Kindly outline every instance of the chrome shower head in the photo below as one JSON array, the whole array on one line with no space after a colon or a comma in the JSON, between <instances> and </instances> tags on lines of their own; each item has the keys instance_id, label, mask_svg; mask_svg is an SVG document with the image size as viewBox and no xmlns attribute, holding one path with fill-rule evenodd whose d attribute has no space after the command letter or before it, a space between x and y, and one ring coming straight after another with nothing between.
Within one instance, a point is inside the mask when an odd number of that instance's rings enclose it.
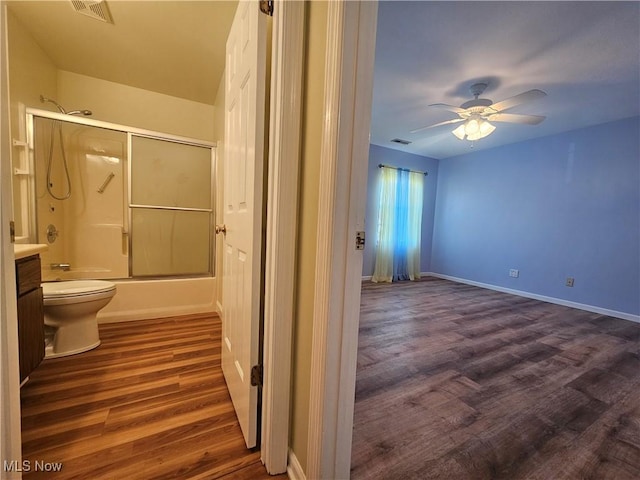
<instances>
[{"instance_id":1,"label":"chrome shower head","mask_svg":"<svg viewBox=\"0 0 640 480\"><path fill-rule=\"evenodd\" d=\"M80 115L89 116L93 113L89 110L75 110L67 112L62 106L55 101L44 96L40 94L40 100L42 103L49 102L55 105L61 113L71 115Z\"/></svg>"},{"instance_id":2,"label":"chrome shower head","mask_svg":"<svg viewBox=\"0 0 640 480\"><path fill-rule=\"evenodd\" d=\"M69 115L81 115L88 116L92 115L92 112L89 110L73 110L75 111L65 112Z\"/></svg>"}]
</instances>

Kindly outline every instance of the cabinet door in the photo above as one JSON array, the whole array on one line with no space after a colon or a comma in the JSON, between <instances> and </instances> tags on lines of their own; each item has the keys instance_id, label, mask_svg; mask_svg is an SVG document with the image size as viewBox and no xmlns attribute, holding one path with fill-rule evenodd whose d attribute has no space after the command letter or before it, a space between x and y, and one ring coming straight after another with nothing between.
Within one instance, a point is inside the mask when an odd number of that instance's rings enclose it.
<instances>
[{"instance_id":1,"label":"cabinet door","mask_svg":"<svg viewBox=\"0 0 640 480\"><path fill-rule=\"evenodd\" d=\"M22 382L41 362L44 357L45 351L43 301L43 293L42 288L38 288L18 298L17 306L18 310L19 363L20 365L20 381Z\"/></svg>"}]
</instances>

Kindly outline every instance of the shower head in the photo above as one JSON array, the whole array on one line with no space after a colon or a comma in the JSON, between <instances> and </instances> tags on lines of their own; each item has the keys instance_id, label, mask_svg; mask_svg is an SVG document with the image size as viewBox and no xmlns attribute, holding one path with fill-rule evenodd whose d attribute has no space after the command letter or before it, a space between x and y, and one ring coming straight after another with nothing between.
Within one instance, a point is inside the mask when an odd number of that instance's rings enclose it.
<instances>
[{"instance_id":1,"label":"shower head","mask_svg":"<svg viewBox=\"0 0 640 480\"><path fill-rule=\"evenodd\" d=\"M89 110L73 110L75 111L65 112L69 115L81 115L88 116L92 115L92 112Z\"/></svg>"},{"instance_id":2,"label":"shower head","mask_svg":"<svg viewBox=\"0 0 640 480\"><path fill-rule=\"evenodd\" d=\"M59 104L57 102L42 95L40 95L40 100L42 103L49 102L54 104L58 109L61 113L71 115L80 115L89 116L93 113L89 110L75 110L68 112Z\"/></svg>"}]
</instances>

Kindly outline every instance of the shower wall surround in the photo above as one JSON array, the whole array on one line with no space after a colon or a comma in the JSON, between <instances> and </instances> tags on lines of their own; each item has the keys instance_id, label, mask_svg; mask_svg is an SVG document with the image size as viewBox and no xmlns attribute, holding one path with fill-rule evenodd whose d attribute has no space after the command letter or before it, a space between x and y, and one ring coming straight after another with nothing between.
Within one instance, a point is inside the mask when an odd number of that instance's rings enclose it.
<instances>
[{"instance_id":1,"label":"shower wall surround","mask_svg":"<svg viewBox=\"0 0 640 480\"><path fill-rule=\"evenodd\" d=\"M128 278L128 243L126 237L126 220L125 193L127 160L127 134L123 132L65 122L61 122L70 182L72 187L70 197L65 200L54 199L49 193L46 185L52 127L51 123L59 121L34 116L34 156L38 243L47 243L50 249L42 256L43 280L99 278L103 279ZM55 134L51 158L51 190L56 194L67 189L59 140ZM59 236L52 243L46 235L46 228L49 224L55 226ZM111 180L101 193L98 191L106 179L113 174ZM71 268L67 271L54 266L67 263Z\"/></svg>"}]
</instances>

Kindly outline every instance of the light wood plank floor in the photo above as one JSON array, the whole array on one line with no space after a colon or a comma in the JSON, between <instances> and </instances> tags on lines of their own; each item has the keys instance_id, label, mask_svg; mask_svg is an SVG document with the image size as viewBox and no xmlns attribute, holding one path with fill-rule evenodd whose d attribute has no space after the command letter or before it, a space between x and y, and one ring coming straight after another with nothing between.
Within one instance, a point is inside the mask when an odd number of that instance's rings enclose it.
<instances>
[{"instance_id":1,"label":"light wood plank floor","mask_svg":"<svg viewBox=\"0 0 640 480\"><path fill-rule=\"evenodd\" d=\"M23 445L23 458L31 462L32 471L23 477L28 480L42 478L56 480L79 479L236 479L285 478L269 476L260 461L260 452L247 450L233 408L220 367L221 323L219 318L209 315L100 325L101 344L98 348L80 355L46 360L31 374L30 381L21 389ZM61 473L35 472L35 461L64 464Z\"/></svg>"},{"instance_id":2,"label":"light wood plank floor","mask_svg":"<svg viewBox=\"0 0 640 480\"><path fill-rule=\"evenodd\" d=\"M394 284L364 283L360 326L352 464L352 479L510 479L569 480L588 479L640 479L640 324L435 278L427 278L417 282Z\"/></svg>"}]
</instances>

